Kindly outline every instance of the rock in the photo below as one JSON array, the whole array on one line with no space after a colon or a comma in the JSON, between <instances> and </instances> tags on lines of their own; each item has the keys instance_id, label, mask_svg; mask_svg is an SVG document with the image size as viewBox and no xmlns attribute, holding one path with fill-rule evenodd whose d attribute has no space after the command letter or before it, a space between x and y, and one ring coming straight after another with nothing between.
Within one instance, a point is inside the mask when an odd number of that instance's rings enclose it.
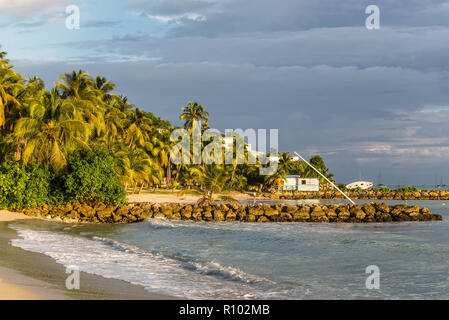
<instances>
[{"instance_id":1,"label":"rock","mask_svg":"<svg viewBox=\"0 0 449 320\"><path fill-rule=\"evenodd\" d=\"M213 215L214 221L225 221L225 216L223 212L219 210L215 210Z\"/></svg>"},{"instance_id":2,"label":"rock","mask_svg":"<svg viewBox=\"0 0 449 320\"><path fill-rule=\"evenodd\" d=\"M203 220L206 221L211 221L213 220L213 216L211 211L207 211L203 213Z\"/></svg>"},{"instance_id":3,"label":"rock","mask_svg":"<svg viewBox=\"0 0 449 320\"><path fill-rule=\"evenodd\" d=\"M281 212L280 216L279 217L279 221L282 222L289 222L293 221L292 215L289 213L285 212Z\"/></svg>"},{"instance_id":4,"label":"rock","mask_svg":"<svg viewBox=\"0 0 449 320\"><path fill-rule=\"evenodd\" d=\"M359 209L352 210L350 216L354 218L358 221L361 221L365 219L366 215L366 214L363 210Z\"/></svg>"},{"instance_id":5,"label":"rock","mask_svg":"<svg viewBox=\"0 0 449 320\"><path fill-rule=\"evenodd\" d=\"M192 215L193 220L197 221L201 221L202 219L202 212L197 210L195 210Z\"/></svg>"},{"instance_id":6,"label":"rock","mask_svg":"<svg viewBox=\"0 0 449 320\"><path fill-rule=\"evenodd\" d=\"M283 209L283 211L288 213L291 214L292 214L298 211L299 209L299 207L297 206L285 206Z\"/></svg>"},{"instance_id":7,"label":"rock","mask_svg":"<svg viewBox=\"0 0 449 320\"><path fill-rule=\"evenodd\" d=\"M128 215L133 207L134 206L129 205L128 206L118 207L116 211L115 210L115 214L120 216L122 215L126 215L124 216Z\"/></svg>"},{"instance_id":8,"label":"rock","mask_svg":"<svg viewBox=\"0 0 449 320\"><path fill-rule=\"evenodd\" d=\"M293 213L293 221L298 222L306 222L310 220L310 214L306 211L298 211Z\"/></svg>"},{"instance_id":9,"label":"rock","mask_svg":"<svg viewBox=\"0 0 449 320\"><path fill-rule=\"evenodd\" d=\"M270 219L270 220L274 220L278 215L279 217L279 211L275 209L269 208L264 211L264 215Z\"/></svg>"},{"instance_id":10,"label":"rock","mask_svg":"<svg viewBox=\"0 0 449 320\"><path fill-rule=\"evenodd\" d=\"M247 221L250 222L255 222L257 221L257 217L256 216L252 214L248 214L247 217Z\"/></svg>"},{"instance_id":11,"label":"rock","mask_svg":"<svg viewBox=\"0 0 449 320\"><path fill-rule=\"evenodd\" d=\"M317 207L314 208L310 215L310 221L313 222L329 222L329 220L322 208L317 206Z\"/></svg>"},{"instance_id":12,"label":"rock","mask_svg":"<svg viewBox=\"0 0 449 320\"><path fill-rule=\"evenodd\" d=\"M409 216L412 221L419 221L423 220L422 215L418 212L420 211L416 212L413 212L409 213ZM419 210L419 208L417 209Z\"/></svg>"},{"instance_id":13,"label":"rock","mask_svg":"<svg viewBox=\"0 0 449 320\"><path fill-rule=\"evenodd\" d=\"M237 220L242 221L246 221L247 217L247 214L245 210L240 208L235 210L237 213Z\"/></svg>"},{"instance_id":14,"label":"rock","mask_svg":"<svg viewBox=\"0 0 449 320\"><path fill-rule=\"evenodd\" d=\"M415 206L411 207L408 207L403 210L404 213L408 214L415 213L419 213L420 211L420 210L419 206Z\"/></svg>"},{"instance_id":15,"label":"rock","mask_svg":"<svg viewBox=\"0 0 449 320\"><path fill-rule=\"evenodd\" d=\"M184 210L181 211L181 216L183 220L191 220L192 218L192 212L190 211L188 211L184 209Z\"/></svg>"},{"instance_id":16,"label":"rock","mask_svg":"<svg viewBox=\"0 0 449 320\"><path fill-rule=\"evenodd\" d=\"M181 220L182 218L180 213L178 212L176 213L174 213L171 217L172 220Z\"/></svg>"},{"instance_id":17,"label":"rock","mask_svg":"<svg viewBox=\"0 0 449 320\"><path fill-rule=\"evenodd\" d=\"M382 213L382 221L385 222L392 222L393 220L391 215L387 213Z\"/></svg>"},{"instance_id":18,"label":"rock","mask_svg":"<svg viewBox=\"0 0 449 320\"><path fill-rule=\"evenodd\" d=\"M376 208L371 204L367 204L369 205L364 205L363 204L362 209L367 216L372 216L374 217L376 210Z\"/></svg>"},{"instance_id":19,"label":"rock","mask_svg":"<svg viewBox=\"0 0 449 320\"><path fill-rule=\"evenodd\" d=\"M168 218L172 218L171 217L173 214L173 209L169 207L163 207L161 210L162 215L163 215Z\"/></svg>"},{"instance_id":20,"label":"rock","mask_svg":"<svg viewBox=\"0 0 449 320\"><path fill-rule=\"evenodd\" d=\"M433 215L428 208L419 208L418 206L396 205L392 207L384 203L371 203L363 205L334 204L330 205L254 205L247 206L239 204L225 205L221 204L201 206L197 205L161 204L140 203L119 207L112 206L101 203L72 205L44 206L19 210L28 216L41 216L57 220L91 223L135 223L149 217L162 218L177 220L214 221L283 222L345 222L358 223L402 221L442 221L442 215ZM322 196L333 198L335 194L328 192ZM303 197L305 193L296 193L293 195ZM372 196L378 193L373 192Z\"/></svg>"},{"instance_id":21,"label":"rock","mask_svg":"<svg viewBox=\"0 0 449 320\"><path fill-rule=\"evenodd\" d=\"M235 221L236 219L236 215L233 211L229 211L226 215L226 221Z\"/></svg>"},{"instance_id":22,"label":"rock","mask_svg":"<svg viewBox=\"0 0 449 320\"><path fill-rule=\"evenodd\" d=\"M337 222L348 222L350 217L350 212L346 210L339 210L338 215Z\"/></svg>"},{"instance_id":23,"label":"rock","mask_svg":"<svg viewBox=\"0 0 449 320\"><path fill-rule=\"evenodd\" d=\"M327 213L327 216L329 220L329 222L336 222L338 218L338 217L337 213L333 210L329 210Z\"/></svg>"},{"instance_id":24,"label":"rock","mask_svg":"<svg viewBox=\"0 0 449 320\"><path fill-rule=\"evenodd\" d=\"M255 216L260 216L264 214L264 211L262 207L256 206L258 207L253 206L248 208L248 213Z\"/></svg>"}]
</instances>

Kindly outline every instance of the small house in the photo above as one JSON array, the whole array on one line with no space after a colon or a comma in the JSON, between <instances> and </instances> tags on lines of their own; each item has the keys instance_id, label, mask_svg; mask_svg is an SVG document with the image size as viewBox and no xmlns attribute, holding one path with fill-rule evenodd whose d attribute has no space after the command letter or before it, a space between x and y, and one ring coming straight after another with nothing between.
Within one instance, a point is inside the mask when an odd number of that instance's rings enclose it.
<instances>
[{"instance_id":1,"label":"small house","mask_svg":"<svg viewBox=\"0 0 449 320\"><path fill-rule=\"evenodd\" d=\"M298 175L288 175L285 179L282 187L281 188L286 191L288 190L291 191L293 190L298 191L319 191L320 184L319 183L319 179L317 178L302 178Z\"/></svg>"}]
</instances>

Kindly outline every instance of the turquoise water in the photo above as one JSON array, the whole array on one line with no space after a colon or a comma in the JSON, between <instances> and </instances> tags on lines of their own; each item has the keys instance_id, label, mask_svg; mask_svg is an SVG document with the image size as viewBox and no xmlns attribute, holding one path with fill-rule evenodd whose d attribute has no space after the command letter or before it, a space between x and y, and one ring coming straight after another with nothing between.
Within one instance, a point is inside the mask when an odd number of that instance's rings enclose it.
<instances>
[{"instance_id":1,"label":"turquoise water","mask_svg":"<svg viewBox=\"0 0 449 320\"><path fill-rule=\"evenodd\" d=\"M41 221L27 221L15 222L10 226L19 232L19 238L11 243L24 249L47 254L66 266L75 265L84 271L143 285L148 291L166 293L186 298L241 299L449 299L449 201L407 201L409 205L427 206L435 213L443 214L444 222L363 224L275 223L271 224L243 223L217 223L157 220L150 219L142 223L129 225L72 225ZM368 275L365 271L368 265L377 265L380 270L380 290L368 290L364 284ZM291 204L312 201L282 201ZM390 204L405 203L402 201L385 201ZM320 203L333 203L333 201L320 201Z\"/></svg>"}]
</instances>

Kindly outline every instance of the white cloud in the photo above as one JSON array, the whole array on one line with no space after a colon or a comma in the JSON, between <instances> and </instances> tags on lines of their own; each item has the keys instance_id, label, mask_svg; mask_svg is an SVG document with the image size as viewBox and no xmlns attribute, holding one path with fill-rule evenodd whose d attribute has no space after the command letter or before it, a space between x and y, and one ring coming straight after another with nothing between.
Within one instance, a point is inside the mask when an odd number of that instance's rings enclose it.
<instances>
[{"instance_id":1,"label":"white cloud","mask_svg":"<svg viewBox=\"0 0 449 320\"><path fill-rule=\"evenodd\" d=\"M2 13L17 16L23 16L40 12L52 10L57 8L61 8L68 3L67 0L0 0L0 13Z\"/></svg>"},{"instance_id":2,"label":"white cloud","mask_svg":"<svg viewBox=\"0 0 449 320\"><path fill-rule=\"evenodd\" d=\"M152 15L148 14L147 17L151 19L166 23L169 23L182 24L183 21L188 20L198 22L202 22L207 20L208 19L204 16L196 13L186 13L188 14L170 16L156 15Z\"/></svg>"}]
</instances>

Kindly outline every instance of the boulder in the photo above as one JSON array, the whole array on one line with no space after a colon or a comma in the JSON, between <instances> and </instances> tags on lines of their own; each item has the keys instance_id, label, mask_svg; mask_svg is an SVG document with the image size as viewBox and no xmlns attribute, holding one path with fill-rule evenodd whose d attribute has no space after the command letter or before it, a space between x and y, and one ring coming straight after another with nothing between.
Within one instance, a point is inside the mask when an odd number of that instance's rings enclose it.
<instances>
[{"instance_id":1,"label":"boulder","mask_svg":"<svg viewBox=\"0 0 449 320\"><path fill-rule=\"evenodd\" d=\"M196 210L195 210L192 215L193 220L197 221L201 221L202 219L202 211Z\"/></svg>"},{"instance_id":2,"label":"boulder","mask_svg":"<svg viewBox=\"0 0 449 320\"><path fill-rule=\"evenodd\" d=\"M184 220L191 220L192 218L192 211L188 211L184 209L184 210L181 211L181 218Z\"/></svg>"},{"instance_id":3,"label":"boulder","mask_svg":"<svg viewBox=\"0 0 449 320\"><path fill-rule=\"evenodd\" d=\"M282 222L289 222L293 221L292 215L289 213L285 212L281 212L280 216L279 217L279 221Z\"/></svg>"},{"instance_id":4,"label":"boulder","mask_svg":"<svg viewBox=\"0 0 449 320\"><path fill-rule=\"evenodd\" d=\"M327 216L329 220L329 222L336 222L338 218L338 217L337 213L333 210L329 210L327 213Z\"/></svg>"},{"instance_id":5,"label":"boulder","mask_svg":"<svg viewBox=\"0 0 449 320\"><path fill-rule=\"evenodd\" d=\"M222 211L218 210L215 210L213 214L213 217L214 221L225 221L225 215Z\"/></svg>"},{"instance_id":6,"label":"boulder","mask_svg":"<svg viewBox=\"0 0 449 320\"><path fill-rule=\"evenodd\" d=\"M213 216L211 211L207 211L203 213L203 220L206 221L211 221L213 220Z\"/></svg>"},{"instance_id":7,"label":"boulder","mask_svg":"<svg viewBox=\"0 0 449 320\"><path fill-rule=\"evenodd\" d=\"M236 220L236 216L235 212L231 211L228 211L226 215L226 221L234 221Z\"/></svg>"}]
</instances>

